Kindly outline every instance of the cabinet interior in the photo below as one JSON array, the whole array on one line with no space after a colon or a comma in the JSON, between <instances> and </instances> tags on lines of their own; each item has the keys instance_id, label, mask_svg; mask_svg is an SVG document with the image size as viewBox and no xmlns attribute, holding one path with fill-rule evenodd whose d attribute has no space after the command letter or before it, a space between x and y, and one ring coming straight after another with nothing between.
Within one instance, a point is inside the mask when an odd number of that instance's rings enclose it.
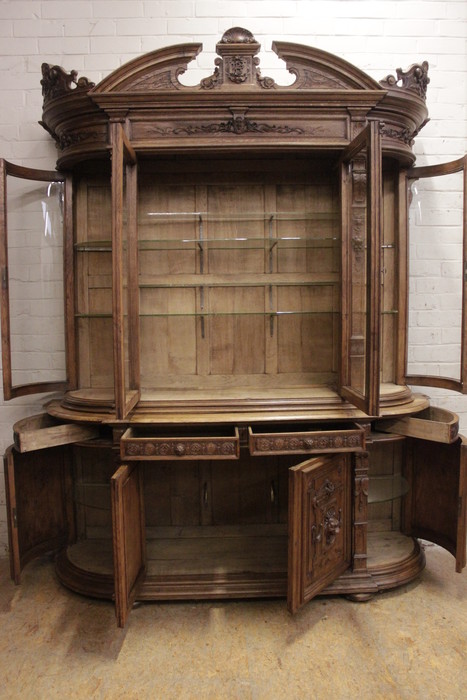
<instances>
[{"instance_id":1,"label":"cabinet interior","mask_svg":"<svg viewBox=\"0 0 467 700\"><path fill-rule=\"evenodd\" d=\"M140 356L140 379L142 398L168 400L177 396L228 399L297 395L311 388L328 387L334 390L338 382L341 338L342 248L340 189L336 156L258 157L244 154L240 157L195 159L141 160L138 166L137 229ZM113 385L111 195L108 179L83 174L77 190L75 253L77 274L76 313L80 389L94 390L110 389ZM397 312L394 295L394 176L390 170L385 178L386 199L383 254L385 288L382 335L386 346L394 345ZM383 354L382 381L394 382L394 347ZM363 301L353 316L364 317Z\"/></svg>"}]
</instances>

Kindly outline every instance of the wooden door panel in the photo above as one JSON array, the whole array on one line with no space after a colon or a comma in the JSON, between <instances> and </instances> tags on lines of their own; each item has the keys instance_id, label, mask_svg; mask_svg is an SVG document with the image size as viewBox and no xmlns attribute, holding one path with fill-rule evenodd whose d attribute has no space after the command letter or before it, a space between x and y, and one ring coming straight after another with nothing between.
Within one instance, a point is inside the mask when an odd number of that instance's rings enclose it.
<instances>
[{"instance_id":1,"label":"wooden door panel","mask_svg":"<svg viewBox=\"0 0 467 700\"><path fill-rule=\"evenodd\" d=\"M467 445L465 439L460 438L452 445L423 440L410 440L408 448L407 470L411 491L406 500L404 516L404 528L407 534L434 542L451 552L456 559L456 571L460 572L466 566L466 518L467 464Z\"/></svg>"},{"instance_id":2,"label":"wooden door panel","mask_svg":"<svg viewBox=\"0 0 467 700\"><path fill-rule=\"evenodd\" d=\"M111 482L114 566L115 588L115 599L117 622L120 627L124 626L137 592L138 586L145 573L146 561L144 515L142 492L142 483L141 470L138 465L122 465L113 476Z\"/></svg>"},{"instance_id":3,"label":"wooden door panel","mask_svg":"<svg viewBox=\"0 0 467 700\"><path fill-rule=\"evenodd\" d=\"M349 567L351 560L351 489L350 456L338 454L309 460L289 469L289 531L288 608L293 613L322 590Z\"/></svg>"},{"instance_id":4,"label":"wooden door panel","mask_svg":"<svg viewBox=\"0 0 467 700\"><path fill-rule=\"evenodd\" d=\"M64 447L49 448L34 452L20 453L11 446L5 454L5 478L9 533L11 575L15 583L19 584L21 572L27 562L45 552L58 550L73 540L75 531L72 506L70 464L68 449Z\"/></svg>"},{"instance_id":5,"label":"wooden door panel","mask_svg":"<svg viewBox=\"0 0 467 700\"><path fill-rule=\"evenodd\" d=\"M380 244L382 224L381 202L382 196L382 181L381 147L378 122L371 122L349 145L341 156L342 228L343 235L342 256L342 342L340 392L343 397L369 415L379 415L380 320L381 254Z\"/></svg>"}]
</instances>

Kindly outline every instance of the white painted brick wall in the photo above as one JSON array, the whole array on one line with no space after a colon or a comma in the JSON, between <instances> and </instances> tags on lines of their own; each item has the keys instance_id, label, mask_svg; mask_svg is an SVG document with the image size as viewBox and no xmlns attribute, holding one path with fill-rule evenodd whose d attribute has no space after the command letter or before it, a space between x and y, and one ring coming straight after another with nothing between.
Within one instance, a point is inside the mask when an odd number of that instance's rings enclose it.
<instances>
[{"instance_id":1,"label":"white painted brick wall","mask_svg":"<svg viewBox=\"0 0 467 700\"><path fill-rule=\"evenodd\" d=\"M417 139L416 150L419 165L439 163L462 155L467 149L467 2L461 0L103 0L0 0L0 155L16 163L39 168L55 168L56 152L51 139L37 123L41 116L40 66L43 61L61 65L68 71L72 69L96 82L126 61L141 54L170 44L203 41L204 51L182 80L191 85L212 72L216 42L225 30L236 25L247 27L262 44L261 72L283 83L291 82L281 61L269 50L273 39L309 44L336 54L352 62L378 80L415 62L429 60L431 82L428 89L428 104L431 120ZM424 304L433 305L440 324L415 325L413 337L422 349L441 363L450 364L455 353L456 328L447 323L453 315L456 268L449 245L438 245L435 258L428 258L418 250L419 278L415 281L417 292L429 294L413 312L419 321L423 320ZM17 419L41 410L41 399L21 398L0 406L0 454L11 441L11 426ZM467 398L451 392L429 390L435 402L459 413L463 429L467 431ZM3 482L0 478L0 553L6 549L7 543ZM30 360L31 369L48 360L39 342ZM15 307L19 314L27 312L26 300L17 300ZM443 296L435 300L434 293L442 289Z\"/></svg>"}]
</instances>

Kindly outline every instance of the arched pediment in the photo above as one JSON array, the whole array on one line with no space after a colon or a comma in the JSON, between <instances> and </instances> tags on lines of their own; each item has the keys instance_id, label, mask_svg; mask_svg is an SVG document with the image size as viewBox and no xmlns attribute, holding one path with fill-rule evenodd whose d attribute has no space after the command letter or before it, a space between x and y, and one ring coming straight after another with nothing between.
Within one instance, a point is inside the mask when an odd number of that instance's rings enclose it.
<instances>
[{"instance_id":1,"label":"arched pediment","mask_svg":"<svg viewBox=\"0 0 467 700\"><path fill-rule=\"evenodd\" d=\"M323 50L299 44L277 41L273 43L272 48L279 58L285 61L287 70L297 77L292 87L296 89L380 90L382 86L368 75L345 60Z\"/></svg>"},{"instance_id":2,"label":"arched pediment","mask_svg":"<svg viewBox=\"0 0 467 700\"><path fill-rule=\"evenodd\" d=\"M202 43L177 45L154 51L131 61L117 69L90 91L90 95L103 95L111 93L146 93L175 90L191 91L208 90L237 90L241 91L266 90L383 90L381 85L348 62L330 53L308 46L285 42L273 42L272 47L280 59L285 61L287 70L295 76L294 84L286 87L278 86L271 78L261 77L258 54L261 47L249 30L238 27L226 31L217 45L217 57L213 74L202 80L199 85L191 87L182 84L177 78L186 71L189 62L196 58L202 48Z\"/></svg>"},{"instance_id":3,"label":"arched pediment","mask_svg":"<svg viewBox=\"0 0 467 700\"><path fill-rule=\"evenodd\" d=\"M187 43L156 50L128 62L113 72L92 89L91 94L146 92L161 90L181 89L185 87L178 80L178 76L186 70L188 63L195 59L202 49L202 43Z\"/></svg>"}]
</instances>

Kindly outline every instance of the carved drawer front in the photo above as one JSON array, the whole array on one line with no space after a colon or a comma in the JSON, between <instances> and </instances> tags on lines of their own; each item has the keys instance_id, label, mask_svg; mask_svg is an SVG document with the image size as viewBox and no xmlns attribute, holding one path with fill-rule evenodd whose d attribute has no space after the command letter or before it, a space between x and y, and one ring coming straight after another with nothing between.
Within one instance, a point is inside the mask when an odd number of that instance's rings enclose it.
<instances>
[{"instance_id":1,"label":"carved drawer front","mask_svg":"<svg viewBox=\"0 0 467 700\"><path fill-rule=\"evenodd\" d=\"M338 427L332 426L303 426L301 430L299 426L261 426L249 427L249 450L252 455L285 454L302 454L352 452L363 450L365 445L364 429L353 422Z\"/></svg>"},{"instance_id":2,"label":"carved drawer front","mask_svg":"<svg viewBox=\"0 0 467 700\"><path fill-rule=\"evenodd\" d=\"M218 434L176 433L172 434L164 433L155 433L154 428L151 433L142 428L131 427L123 434L120 444L121 458L127 460L157 460L180 459L198 460L239 459L239 436L237 428L225 428Z\"/></svg>"},{"instance_id":3,"label":"carved drawer front","mask_svg":"<svg viewBox=\"0 0 467 700\"><path fill-rule=\"evenodd\" d=\"M17 450L22 453L50 447L75 443L95 438L99 436L99 427L92 425L83 425L71 423L67 424L61 424L57 421L47 414L44 413L25 418L19 421L13 426L14 436L14 443Z\"/></svg>"},{"instance_id":4,"label":"carved drawer front","mask_svg":"<svg viewBox=\"0 0 467 700\"><path fill-rule=\"evenodd\" d=\"M456 414L446 409L435 407L429 407L414 415L390 420L378 421L377 426L377 430L384 432L397 434L449 444L455 441L458 436L459 420Z\"/></svg>"}]
</instances>

